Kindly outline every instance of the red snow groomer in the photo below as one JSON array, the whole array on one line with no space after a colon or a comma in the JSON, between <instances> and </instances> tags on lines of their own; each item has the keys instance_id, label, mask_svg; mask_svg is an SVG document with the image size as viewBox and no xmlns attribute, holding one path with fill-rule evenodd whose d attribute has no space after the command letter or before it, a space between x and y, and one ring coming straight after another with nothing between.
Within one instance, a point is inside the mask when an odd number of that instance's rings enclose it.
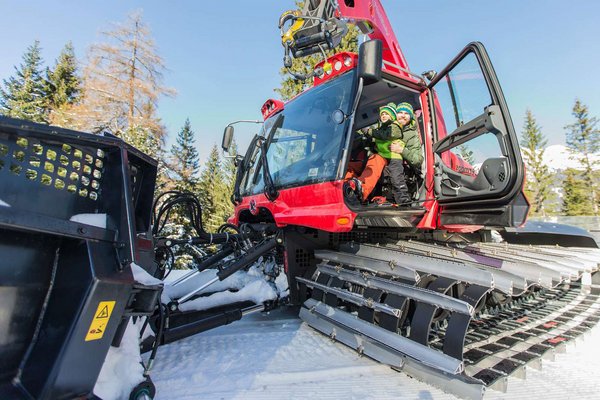
<instances>
[{"instance_id":1,"label":"red snow groomer","mask_svg":"<svg viewBox=\"0 0 600 400\"><path fill-rule=\"evenodd\" d=\"M358 351L428 383L465 398L481 398L486 388L505 389L508 375L523 375L525 366L538 365L541 357L598 322L599 247L587 232L577 228L533 222L525 225L529 204L522 191L525 174L518 141L503 93L484 46L476 42L469 44L440 72L429 71L420 76L411 72L379 0L334 1L307 1L304 10L284 13L280 19L285 66L290 67L292 59L322 53L324 58L309 74L290 73L298 80L312 79L313 86L286 103L269 99L261 109L265 123L239 162L234 197L236 206L232 224L274 224L279 231L292 304L301 305L300 317L312 327ZM417 166L406 156L403 169L410 199L400 204L393 198L393 169L372 163L375 151L363 129L378 123L381 105L409 103L418 135L421 157ZM369 39L360 45L359 54L340 53L327 57L324 51L336 48L350 21ZM224 132L223 147L227 151L234 132L231 125Z\"/></svg>"},{"instance_id":2,"label":"red snow groomer","mask_svg":"<svg viewBox=\"0 0 600 400\"><path fill-rule=\"evenodd\" d=\"M298 306L301 318L313 328L361 353L462 398L480 399L487 388L505 390L509 376L519 374L599 322L600 254L596 241L582 228L526 221L529 205L522 191L525 175L517 137L497 78L482 43L470 43L443 70L419 75L410 71L379 0L307 0L302 11L285 12L280 19L285 66L291 67L292 59L322 53L323 60L305 75L290 71L297 80L312 80L312 87L287 102L268 100L261 109L265 121L243 156L236 156L237 171L234 193L235 215L214 233L203 229L201 203L194 194L167 192L153 199L157 163L114 137L85 134L0 117L0 235L2 239L0 332L7 332L1 345L0 397L33 398L90 397L109 344L117 344L129 319L152 314L147 325L155 333L143 344L155 357L157 346L240 319L244 314L283 305ZM257 263L275 294L266 301L242 296L243 288L227 283ZM397 117L402 113L414 135L398 146L368 130L382 120L382 106ZM194 257L193 268L161 286L134 282L133 269L163 279L181 251ZM330 56L348 30L351 22L366 36L357 54L344 51ZM187 214L193 234L167 233L168 221L174 209ZM235 294L234 301L215 305L212 295ZM231 124L223 135L223 149L228 150L234 134ZM132 398L152 397L148 384L133 392ZM398 170L402 170L404 201L397 201ZM103 226L90 225L90 215L103 215ZM211 308L194 306L204 299L211 300Z\"/></svg>"}]
</instances>

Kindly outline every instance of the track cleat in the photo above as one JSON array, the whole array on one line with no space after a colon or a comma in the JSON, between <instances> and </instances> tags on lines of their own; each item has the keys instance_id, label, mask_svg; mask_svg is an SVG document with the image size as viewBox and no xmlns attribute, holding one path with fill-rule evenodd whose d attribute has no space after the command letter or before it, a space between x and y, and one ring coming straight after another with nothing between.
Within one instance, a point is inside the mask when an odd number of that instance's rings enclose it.
<instances>
[{"instance_id":1,"label":"track cleat","mask_svg":"<svg viewBox=\"0 0 600 400\"><path fill-rule=\"evenodd\" d=\"M444 246L416 241L380 241L379 245L348 242L336 249L315 251L316 269L311 279L297 278L307 289L307 299L300 311L300 316L309 326L363 354L465 399L480 400L487 389L505 391L509 377L525 379L525 367L540 368L542 360L566 350L566 344L600 322L600 293L582 290L579 284L564 284L573 277L581 277L590 266L583 260L576 260L580 249L560 249L563 254L553 255L544 247L539 255L517 245L502 246L501 251L506 257L496 255L494 246L486 243L467 246L452 245ZM332 260L344 265L340 271L327 263Z\"/></svg>"}]
</instances>

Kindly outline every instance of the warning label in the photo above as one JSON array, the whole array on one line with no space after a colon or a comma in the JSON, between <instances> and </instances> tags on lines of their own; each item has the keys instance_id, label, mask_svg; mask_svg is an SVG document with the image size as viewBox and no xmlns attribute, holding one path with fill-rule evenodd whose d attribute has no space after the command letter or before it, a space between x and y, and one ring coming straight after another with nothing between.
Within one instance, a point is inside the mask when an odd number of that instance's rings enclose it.
<instances>
[{"instance_id":1,"label":"warning label","mask_svg":"<svg viewBox=\"0 0 600 400\"><path fill-rule=\"evenodd\" d=\"M93 319L91 323L86 336L85 341L97 340L102 338L108 324L113 309L116 302L114 301L104 301L99 303Z\"/></svg>"},{"instance_id":2,"label":"warning label","mask_svg":"<svg viewBox=\"0 0 600 400\"><path fill-rule=\"evenodd\" d=\"M109 318L109 316L108 305L105 305L95 317L96 319Z\"/></svg>"}]
</instances>

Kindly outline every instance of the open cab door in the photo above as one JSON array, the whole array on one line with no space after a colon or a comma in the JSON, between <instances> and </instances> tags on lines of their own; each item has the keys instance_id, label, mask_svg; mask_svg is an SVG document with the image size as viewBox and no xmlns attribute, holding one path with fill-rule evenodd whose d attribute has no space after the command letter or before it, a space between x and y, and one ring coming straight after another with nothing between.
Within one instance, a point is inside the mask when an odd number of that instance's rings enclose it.
<instances>
[{"instance_id":1,"label":"open cab door","mask_svg":"<svg viewBox=\"0 0 600 400\"><path fill-rule=\"evenodd\" d=\"M522 192L524 169L518 141L502 91L484 46L476 42L469 45L442 71L430 83L430 106L433 111L433 127L435 142L433 146L435 172L434 189L440 207L439 224L441 228L456 228L467 225L498 227L518 226L524 223L529 206Z\"/></svg>"}]
</instances>

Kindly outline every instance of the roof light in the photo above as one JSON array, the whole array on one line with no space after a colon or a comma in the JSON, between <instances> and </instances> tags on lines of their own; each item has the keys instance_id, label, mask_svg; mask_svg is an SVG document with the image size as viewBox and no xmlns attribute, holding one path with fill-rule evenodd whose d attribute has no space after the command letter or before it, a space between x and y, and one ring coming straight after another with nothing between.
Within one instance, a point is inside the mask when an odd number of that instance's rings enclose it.
<instances>
[{"instance_id":1,"label":"roof light","mask_svg":"<svg viewBox=\"0 0 600 400\"><path fill-rule=\"evenodd\" d=\"M348 52L341 52L317 64L314 69L314 79L313 84L316 86L322 83L346 72L356 67L358 57L357 54Z\"/></svg>"},{"instance_id":2,"label":"roof light","mask_svg":"<svg viewBox=\"0 0 600 400\"><path fill-rule=\"evenodd\" d=\"M281 100L270 99L265 102L261 108L261 112L264 120L268 119L269 117L278 112L284 109L284 104Z\"/></svg>"}]
</instances>

